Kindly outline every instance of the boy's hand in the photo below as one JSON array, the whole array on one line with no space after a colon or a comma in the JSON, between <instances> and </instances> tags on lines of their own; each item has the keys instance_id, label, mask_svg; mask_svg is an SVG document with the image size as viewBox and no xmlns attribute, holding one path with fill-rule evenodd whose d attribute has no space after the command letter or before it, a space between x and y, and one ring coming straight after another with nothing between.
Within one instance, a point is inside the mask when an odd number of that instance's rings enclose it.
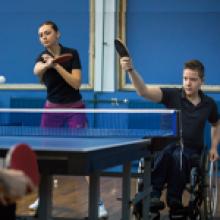
<instances>
[{"instance_id":1,"label":"boy's hand","mask_svg":"<svg viewBox=\"0 0 220 220\"><path fill-rule=\"evenodd\" d=\"M133 65L131 59L132 58L126 57L122 57L120 60L120 64L123 71L130 72L133 70Z\"/></svg>"},{"instance_id":2,"label":"boy's hand","mask_svg":"<svg viewBox=\"0 0 220 220\"><path fill-rule=\"evenodd\" d=\"M219 157L217 149L213 149L211 148L209 153L209 157L211 161L215 161L219 159Z\"/></svg>"}]
</instances>

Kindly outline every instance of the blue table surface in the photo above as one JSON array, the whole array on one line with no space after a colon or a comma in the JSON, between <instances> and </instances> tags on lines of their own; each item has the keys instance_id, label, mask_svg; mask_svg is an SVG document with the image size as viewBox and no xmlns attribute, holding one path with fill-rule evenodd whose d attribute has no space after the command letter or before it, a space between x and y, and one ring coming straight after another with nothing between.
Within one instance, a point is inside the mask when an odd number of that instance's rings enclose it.
<instances>
[{"instance_id":1,"label":"blue table surface","mask_svg":"<svg viewBox=\"0 0 220 220\"><path fill-rule=\"evenodd\" d=\"M146 136L150 138L156 136L162 136L173 135L172 133L166 131L160 130L124 129L79 129L57 128L49 128L43 129L39 127L34 127L8 126L2 126L0 129L0 149L7 150L13 146L20 143L26 143L36 151L61 152L77 152L81 153L110 148L115 148L119 146L126 146L132 143L139 143L150 142L142 137ZM122 172L122 166L115 166L117 167L110 168L105 171L109 172ZM132 172L137 172L137 161L133 161L132 166Z\"/></svg>"},{"instance_id":2,"label":"blue table surface","mask_svg":"<svg viewBox=\"0 0 220 220\"><path fill-rule=\"evenodd\" d=\"M53 137L31 136L0 136L0 148L3 149L7 149L14 145L21 143L25 143L29 145L35 150L59 151L66 152L64 151L82 152L86 152L96 150L105 149L111 147L116 147L122 145L126 145L130 143L138 143L146 141L147 142L148 141L140 138L129 138L125 137L117 138L110 138L102 137L98 138L93 137L89 138L69 137Z\"/></svg>"},{"instance_id":3,"label":"blue table surface","mask_svg":"<svg viewBox=\"0 0 220 220\"><path fill-rule=\"evenodd\" d=\"M136 142L144 142L143 137L149 137L147 138L166 136L173 135L172 131L163 130L133 129L91 129L87 128L82 129L60 128L46 128L27 126L0 126L0 147L3 148L8 149L10 146L21 143L25 143L31 146L34 150L65 151L78 151L82 152L111 147L116 147L120 145L125 145L129 143Z\"/></svg>"}]
</instances>

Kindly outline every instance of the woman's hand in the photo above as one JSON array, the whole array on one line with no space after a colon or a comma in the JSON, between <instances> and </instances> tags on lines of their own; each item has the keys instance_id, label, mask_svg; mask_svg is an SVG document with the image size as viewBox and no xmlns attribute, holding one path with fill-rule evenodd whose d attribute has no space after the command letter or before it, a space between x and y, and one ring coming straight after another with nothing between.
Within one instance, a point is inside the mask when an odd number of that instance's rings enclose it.
<instances>
[{"instance_id":1,"label":"woman's hand","mask_svg":"<svg viewBox=\"0 0 220 220\"><path fill-rule=\"evenodd\" d=\"M52 67L53 67L54 63L53 64L54 58L48 54L43 54L42 57L43 61L46 65L47 68Z\"/></svg>"}]
</instances>

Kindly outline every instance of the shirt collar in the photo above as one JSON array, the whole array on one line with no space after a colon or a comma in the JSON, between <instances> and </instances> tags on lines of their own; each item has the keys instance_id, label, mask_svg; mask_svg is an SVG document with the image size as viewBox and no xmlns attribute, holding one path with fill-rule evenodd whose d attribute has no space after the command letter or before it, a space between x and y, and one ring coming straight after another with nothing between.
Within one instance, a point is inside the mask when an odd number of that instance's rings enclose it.
<instances>
[{"instance_id":1,"label":"shirt collar","mask_svg":"<svg viewBox=\"0 0 220 220\"><path fill-rule=\"evenodd\" d=\"M201 101L203 101L205 97L205 95L202 90L199 90L198 93L201 99ZM186 95L184 90L182 87L181 97L184 99L186 99Z\"/></svg>"},{"instance_id":2,"label":"shirt collar","mask_svg":"<svg viewBox=\"0 0 220 220\"><path fill-rule=\"evenodd\" d=\"M65 50L62 44L59 43L60 49L60 54L66 53L65 52ZM46 48L46 51L49 55L54 56L49 52Z\"/></svg>"}]
</instances>

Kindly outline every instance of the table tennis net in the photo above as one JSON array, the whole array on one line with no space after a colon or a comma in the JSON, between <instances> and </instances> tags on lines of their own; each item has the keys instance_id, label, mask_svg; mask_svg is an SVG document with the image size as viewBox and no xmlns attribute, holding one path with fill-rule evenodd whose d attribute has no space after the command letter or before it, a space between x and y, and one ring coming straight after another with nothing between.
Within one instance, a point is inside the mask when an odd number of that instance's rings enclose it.
<instances>
[{"instance_id":1,"label":"table tennis net","mask_svg":"<svg viewBox=\"0 0 220 220\"><path fill-rule=\"evenodd\" d=\"M74 136L78 137L105 136L110 136L114 137L123 136L129 137L133 136L137 137L174 136L179 136L179 112L175 110L151 109L152 110L134 109L85 109L81 110L59 109L53 109L49 110L41 109L0 109L0 136L43 136L70 137ZM72 117L80 118L82 115L86 117L87 127L85 128L73 128L69 127L68 120ZM53 122L55 122L52 126L42 127L42 116L46 115L52 118ZM62 123L59 123L61 119Z\"/></svg>"}]
</instances>

